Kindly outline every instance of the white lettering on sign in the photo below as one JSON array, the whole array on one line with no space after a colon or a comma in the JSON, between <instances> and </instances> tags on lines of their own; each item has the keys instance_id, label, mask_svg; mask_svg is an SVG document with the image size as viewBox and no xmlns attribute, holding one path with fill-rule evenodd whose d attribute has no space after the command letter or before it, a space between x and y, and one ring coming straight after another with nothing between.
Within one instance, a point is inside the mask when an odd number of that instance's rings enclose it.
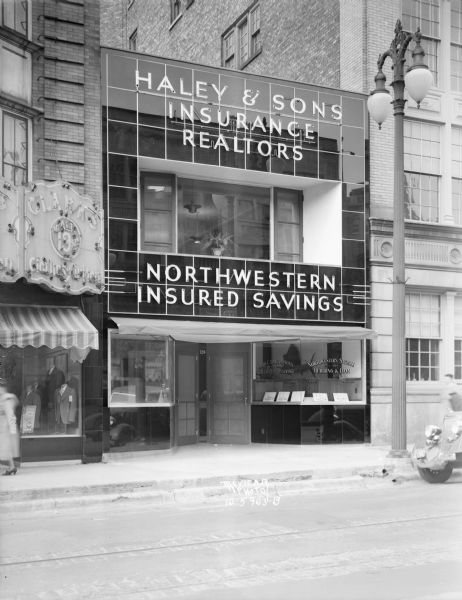
<instances>
[{"instance_id":1,"label":"white lettering on sign","mask_svg":"<svg viewBox=\"0 0 462 600\"><path fill-rule=\"evenodd\" d=\"M167 98L167 115L169 119L191 124L191 128L183 129L183 145L187 146L222 150L242 154L250 154L253 140L232 136L232 131L240 130L275 136L281 136L285 130L289 137L300 142L292 145L274 141L256 141L256 148L251 150L266 158L272 156L282 159L298 161L303 160L303 148L300 143L315 145L317 137L316 128L319 120L326 119L336 122L342 122L342 106L319 100L306 100L296 95L291 98L278 93L273 94L269 100L271 116L268 111L258 114L258 104L261 100L261 92L255 80L255 87L247 87L241 90L240 99L244 108L252 108L254 112L247 114L245 110L235 111L220 106L223 102L227 104L223 97L230 85L221 86L206 80L205 73L201 74L203 78L192 81L192 77L187 81L182 77L174 81L166 74L156 80L151 72L135 70L135 83L138 91L148 91L165 94ZM205 125L216 123L222 128L228 128L230 133L214 135L207 132L195 131L199 134L198 139L194 139L192 124L198 121ZM287 122L286 118L281 118L281 113L294 115L294 119ZM193 103L195 99L203 103L208 102L208 107ZM298 121L300 117L314 122Z\"/></svg>"}]
</instances>

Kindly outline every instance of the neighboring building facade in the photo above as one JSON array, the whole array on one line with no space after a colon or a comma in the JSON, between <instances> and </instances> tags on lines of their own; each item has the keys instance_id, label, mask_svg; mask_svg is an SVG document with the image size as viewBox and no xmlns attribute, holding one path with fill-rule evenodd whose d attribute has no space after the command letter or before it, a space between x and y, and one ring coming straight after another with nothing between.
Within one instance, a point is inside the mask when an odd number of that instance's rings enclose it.
<instances>
[{"instance_id":1,"label":"neighboring building facade","mask_svg":"<svg viewBox=\"0 0 462 600\"><path fill-rule=\"evenodd\" d=\"M462 324L462 246L460 242L462 222L462 8L460 0L394 0L388 3L360 0L297 1L263 0L256 2L241 1L135 0L109 0L101 2L102 44L174 59L241 70L245 73L277 77L363 93L373 90L377 56L387 49L393 37L396 20L401 19L405 30L421 29L429 66L435 76L435 84L419 111L410 100L406 108L405 137L406 238L407 294L407 374L408 438L411 443L427 423L438 418L440 383L446 373L453 373L458 382L462 377L461 352ZM391 430L391 346L392 290L393 146L393 121L391 117L380 130L373 123L370 128L370 172L365 181L370 181L370 218L367 229L370 245L368 282L371 286L370 327L379 334L370 347L370 387L367 398L370 402L371 438L372 443L389 443ZM389 64L385 70L389 84L392 80Z\"/></svg>"},{"instance_id":2,"label":"neighboring building facade","mask_svg":"<svg viewBox=\"0 0 462 600\"><path fill-rule=\"evenodd\" d=\"M80 1L33 2L29 0L1 0L0 5L0 349L0 375L19 399L17 418L21 433L21 457L23 461L78 459L87 462L102 460L102 387L103 369L99 333L102 329L102 292L104 287L103 238L103 220L101 208L101 140L99 4Z\"/></svg>"}]
</instances>

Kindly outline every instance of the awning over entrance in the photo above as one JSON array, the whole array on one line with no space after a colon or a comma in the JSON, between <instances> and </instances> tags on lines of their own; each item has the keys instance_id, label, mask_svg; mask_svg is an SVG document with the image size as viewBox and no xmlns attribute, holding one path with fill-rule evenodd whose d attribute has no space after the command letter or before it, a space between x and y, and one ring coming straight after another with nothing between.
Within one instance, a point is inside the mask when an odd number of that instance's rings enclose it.
<instances>
[{"instance_id":1,"label":"awning over entrance","mask_svg":"<svg viewBox=\"0 0 462 600\"><path fill-rule=\"evenodd\" d=\"M22 347L31 346L35 347L46 346L52 348L59 347L75 350L75 359L82 361L91 349L98 349L98 332L79 309L67 307L50 307L9 306L0 308L0 345L5 347L14 346Z\"/></svg>"},{"instance_id":2,"label":"awning over entrance","mask_svg":"<svg viewBox=\"0 0 462 600\"><path fill-rule=\"evenodd\" d=\"M323 326L304 326L243 323L167 320L116 317L111 316L112 320L116 323L121 334L137 334L170 336L178 341L184 341L208 343L231 343L265 341L288 339L330 340L370 339L375 338L377 334L372 330L360 327L327 325Z\"/></svg>"}]
</instances>

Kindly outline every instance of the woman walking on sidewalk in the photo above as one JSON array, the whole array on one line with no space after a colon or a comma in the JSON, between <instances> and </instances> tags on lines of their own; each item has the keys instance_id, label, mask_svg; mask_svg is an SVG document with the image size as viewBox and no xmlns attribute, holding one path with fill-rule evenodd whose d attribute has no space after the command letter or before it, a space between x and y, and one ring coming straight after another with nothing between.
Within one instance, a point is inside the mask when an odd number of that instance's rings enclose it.
<instances>
[{"instance_id":1,"label":"woman walking on sidewalk","mask_svg":"<svg viewBox=\"0 0 462 600\"><path fill-rule=\"evenodd\" d=\"M18 404L18 399L14 394L8 393L5 381L0 379L0 462L7 462L8 466L7 470L3 472L3 475L15 475L18 469L15 465L14 458L19 456L19 436L16 418L15 414L15 410Z\"/></svg>"}]
</instances>

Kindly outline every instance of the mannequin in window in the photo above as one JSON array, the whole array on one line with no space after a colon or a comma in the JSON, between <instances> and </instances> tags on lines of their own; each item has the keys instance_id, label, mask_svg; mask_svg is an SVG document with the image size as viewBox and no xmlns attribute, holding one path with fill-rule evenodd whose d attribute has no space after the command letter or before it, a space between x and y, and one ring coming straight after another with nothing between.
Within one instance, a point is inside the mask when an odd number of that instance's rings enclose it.
<instances>
[{"instance_id":1,"label":"mannequin in window","mask_svg":"<svg viewBox=\"0 0 462 600\"><path fill-rule=\"evenodd\" d=\"M24 401L24 406L35 406L36 408L34 422L34 430L38 430L40 427L41 405L42 401L38 389L38 382L33 384L28 384L26 387L26 395Z\"/></svg>"},{"instance_id":2,"label":"mannequin in window","mask_svg":"<svg viewBox=\"0 0 462 600\"><path fill-rule=\"evenodd\" d=\"M67 432L67 428L75 422L77 409L77 395L76 390L67 383L63 383L55 392L56 420L56 424L58 431L62 431Z\"/></svg>"},{"instance_id":3,"label":"mannequin in window","mask_svg":"<svg viewBox=\"0 0 462 600\"><path fill-rule=\"evenodd\" d=\"M56 367L55 359L52 359L52 362L47 374L45 382L45 395L44 401L46 402L47 410L48 431L53 432L56 425L57 419L55 396L56 391L65 381L64 373Z\"/></svg>"}]
</instances>

